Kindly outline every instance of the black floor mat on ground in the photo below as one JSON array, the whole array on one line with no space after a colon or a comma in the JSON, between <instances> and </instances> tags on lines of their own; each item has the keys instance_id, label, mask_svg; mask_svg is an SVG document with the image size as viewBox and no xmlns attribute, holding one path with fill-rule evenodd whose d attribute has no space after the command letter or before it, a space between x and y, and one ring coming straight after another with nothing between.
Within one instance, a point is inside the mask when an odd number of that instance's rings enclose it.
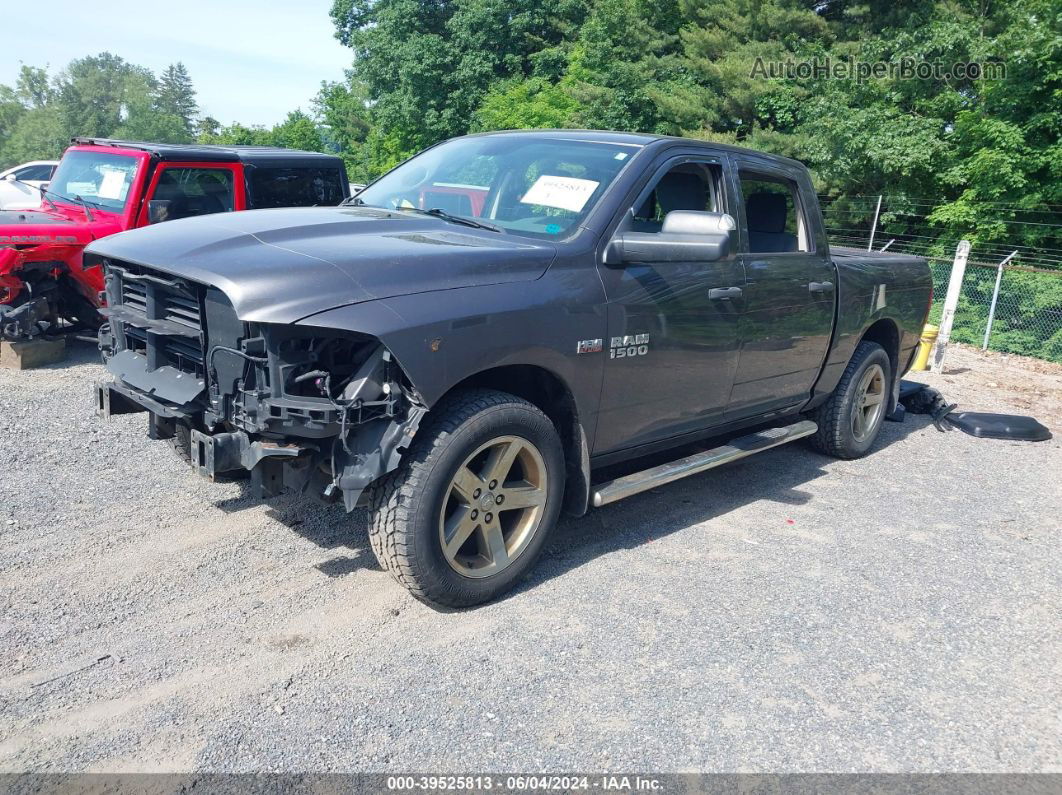
<instances>
[{"instance_id":1,"label":"black floor mat on ground","mask_svg":"<svg viewBox=\"0 0 1062 795\"><path fill-rule=\"evenodd\" d=\"M902 379L900 384L899 393L899 399L902 400L915 394L926 388L926 385L916 382Z\"/></svg>"},{"instance_id":2,"label":"black floor mat on ground","mask_svg":"<svg viewBox=\"0 0 1062 795\"><path fill-rule=\"evenodd\" d=\"M946 416L945 420L953 426L975 437L1024 441L1043 441L1053 438L1050 430L1033 418L1026 416L963 411L961 412L953 411Z\"/></svg>"},{"instance_id":3,"label":"black floor mat on ground","mask_svg":"<svg viewBox=\"0 0 1062 795\"><path fill-rule=\"evenodd\" d=\"M1052 438L1051 431L1035 419L1027 416L964 411L956 411L956 404L948 404L938 390L912 381L900 381L900 401L910 413L931 415L938 430L945 431L952 427L975 437L1021 441L1044 441Z\"/></svg>"}]
</instances>

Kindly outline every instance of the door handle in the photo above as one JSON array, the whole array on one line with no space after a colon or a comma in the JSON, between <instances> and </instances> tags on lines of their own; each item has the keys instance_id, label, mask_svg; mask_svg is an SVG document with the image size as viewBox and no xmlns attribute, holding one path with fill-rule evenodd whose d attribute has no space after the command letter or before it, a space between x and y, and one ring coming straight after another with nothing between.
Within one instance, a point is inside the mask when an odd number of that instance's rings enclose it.
<instances>
[{"instance_id":1,"label":"door handle","mask_svg":"<svg viewBox=\"0 0 1062 795\"><path fill-rule=\"evenodd\" d=\"M826 281L828 282L809 282L809 292L814 293L822 293L833 290L834 286L832 282Z\"/></svg>"},{"instance_id":2,"label":"door handle","mask_svg":"<svg viewBox=\"0 0 1062 795\"><path fill-rule=\"evenodd\" d=\"M709 291L709 298L713 300L724 300L741 297L743 292L741 287L729 287L727 288L711 288Z\"/></svg>"}]
</instances>

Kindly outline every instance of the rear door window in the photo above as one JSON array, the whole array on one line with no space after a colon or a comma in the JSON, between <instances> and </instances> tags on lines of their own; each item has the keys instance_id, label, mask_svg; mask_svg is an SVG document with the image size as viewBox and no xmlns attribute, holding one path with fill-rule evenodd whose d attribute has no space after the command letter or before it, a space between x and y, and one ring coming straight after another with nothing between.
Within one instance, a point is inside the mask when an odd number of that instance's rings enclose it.
<instances>
[{"instance_id":1,"label":"rear door window","mask_svg":"<svg viewBox=\"0 0 1062 795\"><path fill-rule=\"evenodd\" d=\"M797 197L797 184L787 179L741 171L740 176L750 253L772 253L805 252L810 251L806 226Z\"/></svg>"},{"instance_id":2,"label":"rear door window","mask_svg":"<svg viewBox=\"0 0 1062 795\"><path fill-rule=\"evenodd\" d=\"M250 207L254 209L305 206L337 206L345 197L343 181L338 169L324 168L301 168L263 167L258 166L248 168L249 199Z\"/></svg>"}]
</instances>

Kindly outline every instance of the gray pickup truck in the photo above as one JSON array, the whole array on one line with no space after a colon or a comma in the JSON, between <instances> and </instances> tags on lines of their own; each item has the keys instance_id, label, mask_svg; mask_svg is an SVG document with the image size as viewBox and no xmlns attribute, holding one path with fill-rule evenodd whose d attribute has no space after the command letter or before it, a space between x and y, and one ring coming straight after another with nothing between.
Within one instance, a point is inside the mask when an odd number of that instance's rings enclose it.
<instances>
[{"instance_id":1,"label":"gray pickup truck","mask_svg":"<svg viewBox=\"0 0 1062 795\"><path fill-rule=\"evenodd\" d=\"M170 439L202 476L250 471L252 488L263 498L291 488L368 509L370 542L382 566L423 601L453 606L475 605L503 593L533 565L562 509L576 515L664 483L803 437L825 454L851 459L867 453L896 402L900 376L910 365L932 296L931 272L920 257L829 248L810 174L796 161L718 144L650 135L586 131L539 131L481 134L443 142L401 164L339 207L265 210L180 220L108 237L89 246L87 255L106 269L107 319L99 342L112 379L95 387L103 415L147 411L151 438Z\"/></svg>"}]
</instances>

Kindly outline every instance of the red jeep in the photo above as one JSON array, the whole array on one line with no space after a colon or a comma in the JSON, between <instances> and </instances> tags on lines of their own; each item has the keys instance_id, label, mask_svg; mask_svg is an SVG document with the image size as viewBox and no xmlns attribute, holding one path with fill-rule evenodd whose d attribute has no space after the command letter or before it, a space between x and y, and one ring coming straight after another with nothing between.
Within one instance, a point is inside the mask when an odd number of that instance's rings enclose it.
<instances>
[{"instance_id":1,"label":"red jeep","mask_svg":"<svg viewBox=\"0 0 1062 795\"><path fill-rule=\"evenodd\" d=\"M337 205L350 194L343 162L335 156L269 147L230 147L141 143L76 137L63 155L37 210L0 211L0 339L24 340L46 333L97 327L103 278L99 267L82 268L82 250L91 241L129 229L163 221L222 212L277 207Z\"/></svg>"}]
</instances>

